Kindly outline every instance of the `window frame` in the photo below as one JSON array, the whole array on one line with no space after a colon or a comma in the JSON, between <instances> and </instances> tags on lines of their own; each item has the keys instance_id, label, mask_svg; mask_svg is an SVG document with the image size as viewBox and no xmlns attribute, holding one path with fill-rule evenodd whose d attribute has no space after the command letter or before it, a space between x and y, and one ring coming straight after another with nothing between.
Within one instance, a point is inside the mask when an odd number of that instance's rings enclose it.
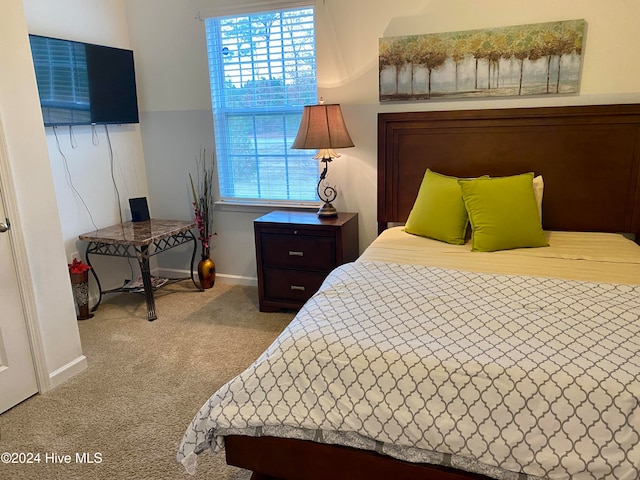
<instances>
[{"instance_id":1,"label":"window frame","mask_svg":"<svg viewBox=\"0 0 640 480\"><path fill-rule=\"evenodd\" d=\"M229 117L237 115L250 115L255 120L264 115L280 115L283 123L282 130L284 134L283 140L290 139L287 143L292 143L296 135L299 121L296 121L293 130L286 127L290 123L285 116L293 114L301 118L304 105L317 103L317 51L315 39L316 23L316 12L313 2L305 1L276 2L280 8L254 11L233 14L206 18L203 22L217 22L215 32L217 39L210 41L210 28L205 25L207 40L207 50L213 45L219 48L223 45L219 20L246 17L276 12L281 13L293 10L310 10L313 18L313 97L298 105L277 105L262 109L258 107L253 108L231 107L227 105L216 106L216 98L225 92L221 88L225 81L224 62L220 59L212 62L208 57L208 65L211 76L209 83L211 91L214 136L216 153L219 161L221 155L231 158L231 147ZM307 184L308 192L313 191L313 199L268 198L222 195L219 168L219 163L216 167L215 178L216 184L215 203L220 205L256 207L283 207L316 208L319 202L316 189L317 180L320 170L319 162L313 159L312 151L296 151L289 156L290 146L285 146L285 169L289 158L296 162L308 157L310 167L305 182L312 180L313 190ZM269 155L256 153L252 155L257 161ZM287 180L285 187L288 192L291 185L295 185L295 180ZM253 135L254 142L258 141L259 136L256 128ZM217 93L213 88L213 81L217 82ZM222 160L229 162L232 171L231 160ZM259 196L260 186L256 189ZM218 121L223 116L225 121ZM280 64L284 66L284 58ZM255 171L259 171L258 165Z\"/></svg>"}]
</instances>

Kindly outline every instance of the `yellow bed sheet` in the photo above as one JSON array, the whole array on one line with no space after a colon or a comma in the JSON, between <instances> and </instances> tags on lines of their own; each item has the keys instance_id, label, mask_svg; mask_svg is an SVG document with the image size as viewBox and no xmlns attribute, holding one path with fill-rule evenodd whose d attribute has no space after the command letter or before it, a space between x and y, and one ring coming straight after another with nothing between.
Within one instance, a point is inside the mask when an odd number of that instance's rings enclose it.
<instances>
[{"instance_id":1,"label":"yellow bed sheet","mask_svg":"<svg viewBox=\"0 0 640 480\"><path fill-rule=\"evenodd\" d=\"M542 276L584 281L631 284L640 284L640 246L619 234L587 232L545 232L549 243L549 247L515 249L493 252L472 252L470 243L463 245L454 245L406 233L402 227L393 227L384 231L363 253L359 260L370 260L409 264L425 265L477 272Z\"/></svg>"}]
</instances>

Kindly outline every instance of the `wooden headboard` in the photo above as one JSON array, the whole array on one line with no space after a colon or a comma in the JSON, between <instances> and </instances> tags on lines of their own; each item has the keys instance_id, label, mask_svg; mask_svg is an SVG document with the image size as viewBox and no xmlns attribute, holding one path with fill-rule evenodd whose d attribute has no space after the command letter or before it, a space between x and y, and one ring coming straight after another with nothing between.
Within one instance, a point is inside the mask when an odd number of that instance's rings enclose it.
<instances>
[{"instance_id":1,"label":"wooden headboard","mask_svg":"<svg viewBox=\"0 0 640 480\"><path fill-rule=\"evenodd\" d=\"M388 222L405 222L411 209L426 169L453 176L470 177L483 175L500 176L531 172L544 175L543 228L550 230L619 232L635 234L636 241L640 241L640 104L580 106L397 113L379 113L378 120L378 220L379 232L387 228Z\"/></svg>"}]
</instances>

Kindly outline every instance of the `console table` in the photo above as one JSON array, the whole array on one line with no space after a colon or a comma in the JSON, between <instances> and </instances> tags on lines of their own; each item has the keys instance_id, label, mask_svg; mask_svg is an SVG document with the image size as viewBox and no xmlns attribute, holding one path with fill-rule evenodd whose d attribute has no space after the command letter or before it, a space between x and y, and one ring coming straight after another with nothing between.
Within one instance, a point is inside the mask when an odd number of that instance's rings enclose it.
<instances>
[{"instance_id":1,"label":"console table","mask_svg":"<svg viewBox=\"0 0 640 480\"><path fill-rule=\"evenodd\" d=\"M171 220L150 219L146 221L136 222L126 222L79 235L79 239L88 243L85 254L86 263L91 266L90 255L102 255L131 258L136 258L139 263L143 285L143 289L146 300L148 321L157 319L149 262L150 257L189 242L193 242L193 248L190 267L191 280L198 289L202 290L195 280L193 267L196 254L197 244L195 237L191 230L196 226L194 222ZM122 287L114 289L103 291L96 272L93 267L91 271L97 283L100 298L91 311L96 311L101 302L103 294L130 291ZM185 277L171 281L189 279Z\"/></svg>"}]
</instances>

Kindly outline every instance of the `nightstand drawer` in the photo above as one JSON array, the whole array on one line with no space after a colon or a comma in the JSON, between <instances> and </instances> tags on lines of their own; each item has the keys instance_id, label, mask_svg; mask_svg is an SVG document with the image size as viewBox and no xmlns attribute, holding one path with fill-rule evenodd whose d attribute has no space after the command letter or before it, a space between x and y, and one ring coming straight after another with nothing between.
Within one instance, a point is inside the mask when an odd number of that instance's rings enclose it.
<instances>
[{"instance_id":1,"label":"nightstand drawer","mask_svg":"<svg viewBox=\"0 0 640 480\"><path fill-rule=\"evenodd\" d=\"M288 270L273 268L265 268L263 273L264 277L264 296L273 299L280 299L299 302L302 304L316 292L326 277L327 273L297 270Z\"/></svg>"},{"instance_id":2,"label":"nightstand drawer","mask_svg":"<svg viewBox=\"0 0 640 480\"><path fill-rule=\"evenodd\" d=\"M269 267L299 268L301 269L328 271L336 267L336 260L335 256L336 248L335 237L287 235L265 234L261 237L264 266Z\"/></svg>"}]
</instances>

